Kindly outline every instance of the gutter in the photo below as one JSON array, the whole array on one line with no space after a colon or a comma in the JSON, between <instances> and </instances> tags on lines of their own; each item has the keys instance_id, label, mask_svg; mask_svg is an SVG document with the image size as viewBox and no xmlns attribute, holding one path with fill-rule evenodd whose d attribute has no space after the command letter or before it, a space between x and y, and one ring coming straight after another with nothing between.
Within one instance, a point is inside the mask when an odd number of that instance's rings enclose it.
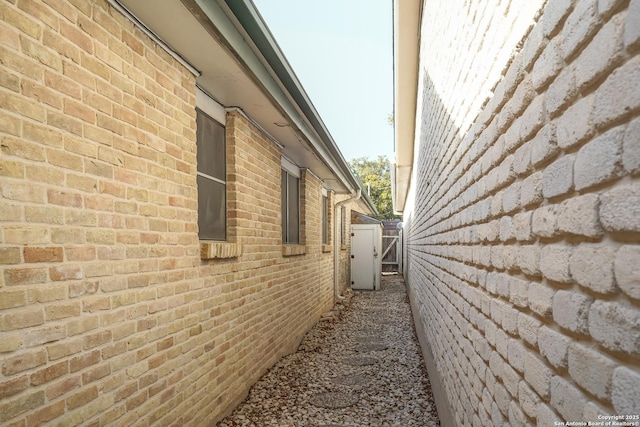
<instances>
[{"instance_id":1,"label":"gutter","mask_svg":"<svg viewBox=\"0 0 640 427\"><path fill-rule=\"evenodd\" d=\"M338 147L287 60L258 11L250 0L217 0L218 5L225 5L221 9L232 15L242 30L254 45L246 44L242 47L251 49L255 55L263 61L263 66L273 80L279 83L280 88L293 102L297 114L290 110L285 108L288 115L296 125L305 138L325 163L339 175L346 188L351 192L360 187L355 179L347 163ZM204 10L211 14L212 8L212 2L206 5L203 0L190 0L196 2ZM265 88L269 91L275 89L266 84ZM279 102L284 106L288 103Z\"/></svg>"},{"instance_id":2,"label":"gutter","mask_svg":"<svg viewBox=\"0 0 640 427\"><path fill-rule=\"evenodd\" d=\"M349 202L356 201L360 198L362 194L362 190L358 189L354 194L353 192L351 197L345 200L336 203L334 207L334 231L333 235L334 241L334 288L334 297L336 301L342 301L346 299L346 297L340 295L338 290L339 274L339 254L338 227L338 208Z\"/></svg>"},{"instance_id":3,"label":"gutter","mask_svg":"<svg viewBox=\"0 0 640 427\"><path fill-rule=\"evenodd\" d=\"M273 101L282 114L290 120L293 132L308 146L315 157L326 165L345 189L344 193L353 193L359 189L363 193L363 186L354 175L321 118L260 14L251 0L181 0L182 4L222 43L253 76L253 79ZM377 209L366 191L362 198L371 211L377 214Z\"/></svg>"},{"instance_id":4,"label":"gutter","mask_svg":"<svg viewBox=\"0 0 640 427\"><path fill-rule=\"evenodd\" d=\"M416 117L419 68L420 44L420 30L423 2L419 0L394 0L394 121L395 143L395 173L393 195L395 212L403 212L408 196L413 169L414 155L414 145L416 126Z\"/></svg>"}]
</instances>

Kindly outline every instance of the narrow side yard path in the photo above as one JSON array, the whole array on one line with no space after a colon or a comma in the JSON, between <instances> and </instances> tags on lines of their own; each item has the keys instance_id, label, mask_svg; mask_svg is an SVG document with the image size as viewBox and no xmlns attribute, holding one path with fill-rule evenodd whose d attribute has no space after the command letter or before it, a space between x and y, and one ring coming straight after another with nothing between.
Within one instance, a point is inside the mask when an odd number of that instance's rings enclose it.
<instances>
[{"instance_id":1,"label":"narrow side yard path","mask_svg":"<svg viewBox=\"0 0 640 427\"><path fill-rule=\"evenodd\" d=\"M219 427L245 426L312 427L349 427L380 426L425 427L440 426L427 374L415 335L413 322L402 276L389 275L382 278L382 290L373 292L356 292L340 314L319 322L304 338L297 352L280 361L252 387L248 397L232 414L218 424Z\"/></svg>"}]
</instances>

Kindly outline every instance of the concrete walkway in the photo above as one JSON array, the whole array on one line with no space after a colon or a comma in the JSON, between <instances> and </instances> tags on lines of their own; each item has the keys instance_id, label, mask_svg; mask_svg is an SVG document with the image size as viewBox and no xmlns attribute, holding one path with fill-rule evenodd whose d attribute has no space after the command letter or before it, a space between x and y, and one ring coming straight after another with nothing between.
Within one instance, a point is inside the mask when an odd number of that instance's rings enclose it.
<instances>
[{"instance_id":1,"label":"concrete walkway","mask_svg":"<svg viewBox=\"0 0 640 427\"><path fill-rule=\"evenodd\" d=\"M402 276L386 274L382 281L382 290L373 292L355 292L350 302L345 305L340 314L321 321L306 335L297 352L280 361L253 386L247 399L228 417L218 424L219 427L243 426L340 427L388 426L417 427L439 426L438 419L426 371L418 345Z\"/></svg>"}]
</instances>

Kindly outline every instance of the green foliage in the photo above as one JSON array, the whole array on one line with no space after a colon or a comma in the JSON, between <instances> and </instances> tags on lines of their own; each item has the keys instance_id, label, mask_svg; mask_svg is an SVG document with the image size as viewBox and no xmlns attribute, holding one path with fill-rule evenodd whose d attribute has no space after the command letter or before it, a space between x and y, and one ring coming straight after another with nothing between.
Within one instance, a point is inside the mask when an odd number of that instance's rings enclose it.
<instances>
[{"instance_id":1,"label":"green foliage","mask_svg":"<svg viewBox=\"0 0 640 427\"><path fill-rule=\"evenodd\" d=\"M376 217L378 219L396 219L400 217L393 214L391 190L390 168L388 160L385 156L378 156L377 160L371 160L367 157L363 157L352 159L349 164L354 173L361 181L365 190L369 189L369 196L376 207L379 213Z\"/></svg>"},{"instance_id":2,"label":"green foliage","mask_svg":"<svg viewBox=\"0 0 640 427\"><path fill-rule=\"evenodd\" d=\"M393 127L395 122L395 118L394 114L388 114L387 119L387 123L392 127Z\"/></svg>"}]
</instances>

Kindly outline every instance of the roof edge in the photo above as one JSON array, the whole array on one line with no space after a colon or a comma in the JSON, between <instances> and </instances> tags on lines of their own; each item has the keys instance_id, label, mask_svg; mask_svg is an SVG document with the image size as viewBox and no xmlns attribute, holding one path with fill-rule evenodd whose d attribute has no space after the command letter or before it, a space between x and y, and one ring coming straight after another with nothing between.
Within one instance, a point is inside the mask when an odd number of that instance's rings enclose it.
<instances>
[{"instance_id":1,"label":"roof edge","mask_svg":"<svg viewBox=\"0 0 640 427\"><path fill-rule=\"evenodd\" d=\"M337 145L296 75L259 12L251 0L217 0L225 5L224 9L231 13L253 43L259 54L273 72L278 80L309 123L317 138L313 138L314 135L306 135L310 143L331 165L341 173L347 187L352 187L351 192L356 188L362 189L354 178L349 166Z\"/></svg>"},{"instance_id":2,"label":"roof edge","mask_svg":"<svg viewBox=\"0 0 640 427\"><path fill-rule=\"evenodd\" d=\"M411 181L414 157L414 146L419 63L420 26L422 7L422 0L394 0L394 110L395 144L395 171L392 186L394 208L395 212L403 212L406 203Z\"/></svg>"}]
</instances>

